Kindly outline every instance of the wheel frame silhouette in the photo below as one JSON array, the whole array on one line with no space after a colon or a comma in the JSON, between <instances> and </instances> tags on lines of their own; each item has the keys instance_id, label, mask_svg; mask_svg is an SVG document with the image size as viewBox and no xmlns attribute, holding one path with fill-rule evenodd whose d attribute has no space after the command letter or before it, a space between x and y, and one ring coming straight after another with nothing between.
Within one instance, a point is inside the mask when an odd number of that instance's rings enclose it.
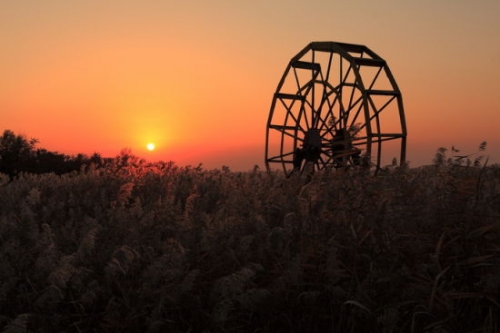
<instances>
[{"instance_id":1,"label":"wheel frame silhouette","mask_svg":"<svg viewBox=\"0 0 500 333\"><path fill-rule=\"evenodd\" d=\"M274 164L280 166L287 176L295 172L302 172L308 168L312 170L364 167L378 171L384 163L394 164L394 159L399 159L399 166L405 163L407 133L402 96L398 86L385 60L367 47L362 45L333 42L311 42L291 59L274 93L266 128L265 157L266 168L269 172ZM385 146L391 147L385 150L394 155L390 163L382 158Z\"/></svg>"}]
</instances>

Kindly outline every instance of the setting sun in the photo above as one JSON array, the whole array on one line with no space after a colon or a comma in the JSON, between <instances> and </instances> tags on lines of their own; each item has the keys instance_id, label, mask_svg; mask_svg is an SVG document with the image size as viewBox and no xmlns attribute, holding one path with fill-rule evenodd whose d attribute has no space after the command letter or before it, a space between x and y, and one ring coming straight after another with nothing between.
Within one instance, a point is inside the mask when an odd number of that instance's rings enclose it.
<instances>
[{"instance_id":1,"label":"setting sun","mask_svg":"<svg viewBox=\"0 0 500 333\"><path fill-rule=\"evenodd\" d=\"M148 143L146 146L147 150L152 151L155 149L155 144L153 143Z\"/></svg>"}]
</instances>

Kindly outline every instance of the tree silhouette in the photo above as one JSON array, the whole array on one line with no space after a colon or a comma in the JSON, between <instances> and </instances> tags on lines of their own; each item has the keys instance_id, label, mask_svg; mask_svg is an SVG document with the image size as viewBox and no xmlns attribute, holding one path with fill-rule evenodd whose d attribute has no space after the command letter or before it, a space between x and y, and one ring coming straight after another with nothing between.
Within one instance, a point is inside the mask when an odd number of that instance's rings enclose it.
<instances>
[{"instance_id":1,"label":"tree silhouette","mask_svg":"<svg viewBox=\"0 0 500 333\"><path fill-rule=\"evenodd\" d=\"M28 140L24 135L16 135L12 130L5 130L3 134L0 138L0 172L5 173L11 176L16 174L27 166L33 157L35 147L39 140L33 138Z\"/></svg>"},{"instance_id":2,"label":"tree silhouette","mask_svg":"<svg viewBox=\"0 0 500 333\"><path fill-rule=\"evenodd\" d=\"M16 135L12 130L5 130L3 134L0 138L0 173L8 174L11 178L17 176L22 172L39 174L52 172L58 174L62 174L80 170L91 165L96 168L103 167L108 160L103 158L97 153L95 153L90 157L83 154L78 154L75 156L71 156L36 147L39 141L36 139L28 139L23 135ZM128 159L131 159L131 153Z\"/></svg>"}]
</instances>

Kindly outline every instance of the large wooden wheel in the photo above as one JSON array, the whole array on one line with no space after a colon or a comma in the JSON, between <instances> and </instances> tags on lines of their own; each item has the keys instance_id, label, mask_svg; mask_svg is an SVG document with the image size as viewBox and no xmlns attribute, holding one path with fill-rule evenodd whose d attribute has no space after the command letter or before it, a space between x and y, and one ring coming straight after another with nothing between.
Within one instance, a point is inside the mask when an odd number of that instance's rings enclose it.
<instances>
[{"instance_id":1,"label":"large wooden wheel","mask_svg":"<svg viewBox=\"0 0 500 333\"><path fill-rule=\"evenodd\" d=\"M385 60L365 46L360 45L332 42L312 42L291 59L278 85L273 98L266 129L266 142L265 163L269 171L273 165L281 166L288 176L293 172L300 172L309 166L317 170L326 168L357 167L363 166L377 170L385 163L390 164L395 157L401 165L405 160L407 132L401 93Z\"/></svg>"}]
</instances>

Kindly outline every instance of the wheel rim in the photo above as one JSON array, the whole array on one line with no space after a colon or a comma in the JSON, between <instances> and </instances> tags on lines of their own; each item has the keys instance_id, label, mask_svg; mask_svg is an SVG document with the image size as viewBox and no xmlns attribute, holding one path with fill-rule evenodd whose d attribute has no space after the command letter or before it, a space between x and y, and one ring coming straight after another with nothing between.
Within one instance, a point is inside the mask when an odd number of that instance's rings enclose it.
<instances>
[{"instance_id":1,"label":"wheel rim","mask_svg":"<svg viewBox=\"0 0 500 333\"><path fill-rule=\"evenodd\" d=\"M385 161L382 157L382 152L399 160L400 165L405 162L406 144L406 127L401 93L385 61L365 46L332 42L312 42L291 59L279 83L273 98L267 124L265 161L267 169L271 170L271 165L281 165L287 176L295 171L302 171L308 165L314 165L313 170L332 168L364 166L378 170Z\"/></svg>"}]
</instances>

